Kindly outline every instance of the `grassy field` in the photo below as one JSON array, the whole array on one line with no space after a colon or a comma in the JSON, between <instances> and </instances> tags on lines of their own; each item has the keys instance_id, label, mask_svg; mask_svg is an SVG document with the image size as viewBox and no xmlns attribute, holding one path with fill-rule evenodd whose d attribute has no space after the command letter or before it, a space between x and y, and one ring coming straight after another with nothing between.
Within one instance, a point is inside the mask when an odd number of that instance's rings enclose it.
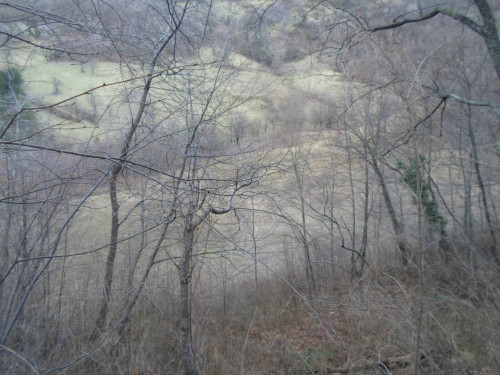
<instances>
[{"instance_id":1,"label":"grassy field","mask_svg":"<svg viewBox=\"0 0 500 375\"><path fill-rule=\"evenodd\" d=\"M115 63L102 61L91 61L83 64L68 59L57 61L49 60L43 55L30 49L22 48L13 57L4 56L3 60L15 65L22 71L26 95L33 106L49 105L61 102L77 95L79 96L51 109L38 112L38 119L47 127L52 127L62 136L84 141L97 136L103 141L109 136L114 136L114 130L121 128L128 123L135 110L134 96L127 98L126 92L133 93L134 88L140 87L142 79L118 85L111 84L132 78L131 74ZM337 99L342 90L340 76L326 65L322 65L308 57L298 62L284 64L280 74L269 68L238 54L230 54L222 71L228 81L224 92L227 97L242 102L236 110L250 120L262 122L266 120L266 114L270 109L287 107L291 96L300 93L297 111L302 112L306 122L301 125L305 130L309 127L310 107L310 100L329 102ZM162 101L165 107L175 107L163 93L167 87L160 81L155 82L152 100ZM220 57L217 52L209 47L200 52L203 62L219 61ZM214 78L218 68L217 64L210 64L203 73L206 79ZM87 94L82 94L105 83L107 85ZM126 102L132 98L131 104ZM0 66L6 67L5 63Z\"/></svg>"}]
</instances>

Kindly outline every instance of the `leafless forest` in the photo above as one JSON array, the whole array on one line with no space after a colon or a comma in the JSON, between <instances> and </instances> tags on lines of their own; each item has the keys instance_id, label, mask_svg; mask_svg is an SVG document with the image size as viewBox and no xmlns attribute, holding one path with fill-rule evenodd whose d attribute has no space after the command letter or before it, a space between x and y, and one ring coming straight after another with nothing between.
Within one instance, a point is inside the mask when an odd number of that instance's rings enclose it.
<instances>
[{"instance_id":1,"label":"leafless forest","mask_svg":"<svg viewBox=\"0 0 500 375\"><path fill-rule=\"evenodd\" d=\"M500 375L500 248L498 207L500 202L500 3L492 0L25 0L0 3L0 374L443 374Z\"/></svg>"}]
</instances>

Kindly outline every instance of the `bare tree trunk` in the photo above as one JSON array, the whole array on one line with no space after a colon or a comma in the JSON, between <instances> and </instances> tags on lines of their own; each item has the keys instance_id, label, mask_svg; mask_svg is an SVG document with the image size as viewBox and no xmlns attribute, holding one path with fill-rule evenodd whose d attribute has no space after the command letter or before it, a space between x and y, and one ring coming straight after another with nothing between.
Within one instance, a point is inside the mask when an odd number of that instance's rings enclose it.
<instances>
[{"instance_id":1,"label":"bare tree trunk","mask_svg":"<svg viewBox=\"0 0 500 375\"><path fill-rule=\"evenodd\" d=\"M491 58L498 78L500 79L500 41L498 35L498 30L497 30L495 17L491 8L489 5L487 0L473 0L480 13L483 23L479 33L483 38L486 44L489 54Z\"/></svg>"},{"instance_id":2,"label":"bare tree trunk","mask_svg":"<svg viewBox=\"0 0 500 375\"><path fill-rule=\"evenodd\" d=\"M258 268L257 247L257 243L255 229L255 212L254 201L253 196L251 201L252 205L252 226L251 233L254 250L254 270L255 292L255 303L258 308L259 305L259 295L258 274Z\"/></svg>"},{"instance_id":3,"label":"bare tree trunk","mask_svg":"<svg viewBox=\"0 0 500 375\"><path fill-rule=\"evenodd\" d=\"M418 280L419 280L418 289L417 302L415 307L416 319L416 328L415 349L413 374L416 375L420 374L420 354L422 337L423 315L423 292L424 277L423 273L424 269L424 243L423 222L424 208L422 202L422 195L423 187L421 178L416 178L416 190L418 209L418 247L417 258ZM420 164L417 162L417 176L420 175ZM415 157L418 158L417 146L415 143Z\"/></svg>"},{"instance_id":4,"label":"bare tree trunk","mask_svg":"<svg viewBox=\"0 0 500 375\"><path fill-rule=\"evenodd\" d=\"M481 194L481 198L483 205L486 221L490 234L491 245L490 246L490 254L496 263L500 266L500 258L497 252L497 241L495 227L493 220L491 216L490 210L487 197L487 194L480 167L479 155L477 147L477 143L475 133L471 122L469 122L469 135L471 142L472 147L473 163L476 174L477 179Z\"/></svg>"},{"instance_id":5,"label":"bare tree trunk","mask_svg":"<svg viewBox=\"0 0 500 375\"><path fill-rule=\"evenodd\" d=\"M2 243L1 245L2 249L1 253L3 254L4 258L4 264L6 267L9 263L9 238L12 218L13 214L12 210L11 205L7 205L7 214L2 231ZM9 159L10 161L9 155L5 154L6 174L7 179L6 186L6 191L2 191L4 197L5 196L14 195L14 186L12 186L11 177L11 173ZM0 288L0 294L2 289Z\"/></svg>"},{"instance_id":6,"label":"bare tree trunk","mask_svg":"<svg viewBox=\"0 0 500 375\"><path fill-rule=\"evenodd\" d=\"M351 192L350 196L351 200L352 227L352 231L350 231L351 237L351 247L355 249L356 247L357 224L356 209L356 193L354 187L354 182L352 170L352 160L351 147L352 149L351 139L348 135L348 131L345 132L346 144L346 150L348 159L349 184ZM350 260L351 262L351 281L355 276L359 276L356 266L357 255L352 251Z\"/></svg>"},{"instance_id":7,"label":"bare tree trunk","mask_svg":"<svg viewBox=\"0 0 500 375\"><path fill-rule=\"evenodd\" d=\"M333 220L329 220L330 249L331 272L331 276L332 280L335 273L335 262L334 235L334 230L335 224ZM332 191L330 199L329 212L330 217L333 218L334 216L334 209L333 190L334 188L332 186Z\"/></svg>"},{"instance_id":8,"label":"bare tree trunk","mask_svg":"<svg viewBox=\"0 0 500 375\"><path fill-rule=\"evenodd\" d=\"M109 307L113 277L113 272L117 248L119 224L118 220L119 206L116 188L116 182L117 174L113 174L110 183L110 198L112 211L111 220L111 225L110 246L105 266L104 289L102 297L101 306L90 339L92 341L96 340L101 332L105 328Z\"/></svg>"},{"instance_id":9,"label":"bare tree trunk","mask_svg":"<svg viewBox=\"0 0 500 375\"><path fill-rule=\"evenodd\" d=\"M472 202L471 173L472 175L471 166L473 158L473 154L469 152L467 164L463 159L464 159L460 154L460 160L464 182L464 213L463 222L465 233L468 237L472 239L473 235L472 216Z\"/></svg>"},{"instance_id":10,"label":"bare tree trunk","mask_svg":"<svg viewBox=\"0 0 500 375\"><path fill-rule=\"evenodd\" d=\"M305 210L305 201L303 187L303 182L299 174L298 167L298 161L294 159L293 165L300 199L301 209L301 218L302 222L301 229L301 236L304 248L305 257L306 265L306 275L308 286L308 291L309 295L314 295L316 291L315 281L310 254L310 250L308 240L307 224Z\"/></svg>"},{"instance_id":11,"label":"bare tree trunk","mask_svg":"<svg viewBox=\"0 0 500 375\"><path fill-rule=\"evenodd\" d=\"M199 373L196 368L194 363L191 339L191 319L190 296L190 291L191 271L190 260L194 244L194 234L195 228L191 226L192 215L188 215L188 221L185 226L183 235L184 247L178 267L178 273L180 281L180 309L181 331L181 342L183 373L187 375L195 375Z\"/></svg>"},{"instance_id":12,"label":"bare tree trunk","mask_svg":"<svg viewBox=\"0 0 500 375\"><path fill-rule=\"evenodd\" d=\"M138 110L133 120L123 144L120 157L121 162L115 164L111 170L111 175L109 185L110 199L112 212L111 215L111 228L109 249L106 261L103 292L101 306L92 332L90 338L91 342L96 340L101 332L105 327L108 314L112 288L114 266L118 243L119 221L119 206L117 190L117 180L125 165L129 152L130 144L138 126L145 112L146 104L152 81L154 78L153 74L157 59L158 59L167 42L166 41L156 54L151 64L148 77L143 88Z\"/></svg>"},{"instance_id":13,"label":"bare tree trunk","mask_svg":"<svg viewBox=\"0 0 500 375\"><path fill-rule=\"evenodd\" d=\"M404 230L403 224L398 220L396 213L385 179L377 161L376 157L372 154L372 160L371 164L378 178L380 185L382 189L382 194L387 208L389 212L389 216L396 236L396 242L399 250L401 254L402 258L403 265L408 265L409 261L409 256L408 249L402 237Z\"/></svg>"},{"instance_id":14,"label":"bare tree trunk","mask_svg":"<svg viewBox=\"0 0 500 375\"><path fill-rule=\"evenodd\" d=\"M170 16L176 18L169 29L168 34L163 36L156 49L153 51L152 58L149 64L149 70L145 80L137 110L123 142L119 162L115 162L112 166L109 187L111 207L112 207L111 228L110 241L108 254L106 262L103 293L101 305L94 327L90 337L90 341L95 341L104 327L106 322L108 313L112 287L114 266L117 249L117 245L119 226L119 206L117 190L117 180L126 165L130 152L130 145L138 127L144 116L147 105L147 100L153 80L162 73L155 74L155 69L160 58L167 45L173 40L179 29L182 24L189 2L187 2L181 7L183 8L179 15L175 16L170 12Z\"/></svg>"},{"instance_id":15,"label":"bare tree trunk","mask_svg":"<svg viewBox=\"0 0 500 375\"><path fill-rule=\"evenodd\" d=\"M360 251L361 255L361 267L359 272L362 276L364 268L366 258L367 248L368 231L369 211L369 175L368 162L369 161L365 160L365 184L364 207L364 212L363 229L361 247Z\"/></svg>"}]
</instances>

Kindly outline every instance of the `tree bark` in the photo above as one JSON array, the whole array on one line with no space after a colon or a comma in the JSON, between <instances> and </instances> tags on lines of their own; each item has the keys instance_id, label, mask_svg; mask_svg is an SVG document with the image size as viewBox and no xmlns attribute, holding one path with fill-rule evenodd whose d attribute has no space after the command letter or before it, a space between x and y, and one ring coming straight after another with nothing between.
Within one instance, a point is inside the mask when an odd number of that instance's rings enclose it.
<instances>
[{"instance_id":1,"label":"tree bark","mask_svg":"<svg viewBox=\"0 0 500 375\"><path fill-rule=\"evenodd\" d=\"M473 0L480 14L483 21L483 25L481 29L482 33L480 34L483 38L486 44L489 54L491 58L498 78L500 79L500 40L499 40L495 17L491 8L486 0Z\"/></svg>"},{"instance_id":2,"label":"tree bark","mask_svg":"<svg viewBox=\"0 0 500 375\"><path fill-rule=\"evenodd\" d=\"M363 229L361 247L360 251L361 255L361 267L359 273L361 275L363 275L366 257L368 240L368 232L369 210L369 183L368 162L369 161L365 160L365 185L364 204L364 208Z\"/></svg>"},{"instance_id":3,"label":"tree bark","mask_svg":"<svg viewBox=\"0 0 500 375\"><path fill-rule=\"evenodd\" d=\"M109 249L106 262L103 293L101 305L93 330L90 337L90 342L94 341L98 338L100 333L105 327L108 314L112 288L114 266L117 249L119 226L119 206L117 188L117 180L126 163L132 139L143 116L147 105L147 98L151 87L152 81L155 77L153 74L156 64L156 62L164 48L170 39L169 38L156 53L149 67L149 78L147 79L143 88L138 110L129 129L123 144L120 157L121 162L115 164L111 170L111 175L109 185L110 199L112 211L111 218L111 228Z\"/></svg>"},{"instance_id":4,"label":"tree bark","mask_svg":"<svg viewBox=\"0 0 500 375\"><path fill-rule=\"evenodd\" d=\"M492 219L488 202L486 190L481 171L480 166L479 157L475 133L471 123L469 123L469 136L471 141L473 158L473 162L474 168L476 172L476 176L481 194L481 199L482 201L487 225L490 232L491 242L490 249L489 249L491 257L493 258L496 264L500 266L500 258L497 252L497 242L496 235L495 226Z\"/></svg>"},{"instance_id":5,"label":"tree bark","mask_svg":"<svg viewBox=\"0 0 500 375\"><path fill-rule=\"evenodd\" d=\"M371 164L377 176L380 185L382 189L382 194L387 208L389 212L389 216L391 220L392 226L397 238L396 239L397 245L402 257L402 261L404 266L408 265L409 259L408 249L402 238L404 230L403 224L398 220L395 209L382 172L379 166L377 159L372 154L372 162Z\"/></svg>"},{"instance_id":6,"label":"tree bark","mask_svg":"<svg viewBox=\"0 0 500 375\"><path fill-rule=\"evenodd\" d=\"M180 262L178 266L178 273L180 281L180 310L181 330L181 342L183 373L187 375L197 375L198 373L194 363L191 341L191 319L190 298L191 264L190 260L192 253L194 242L194 233L195 229L191 224L191 215L189 215L189 219L185 226L183 235L184 247Z\"/></svg>"},{"instance_id":7,"label":"tree bark","mask_svg":"<svg viewBox=\"0 0 500 375\"><path fill-rule=\"evenodd\" d=\"M298 167L298 161L294 159L294 172L298 188L301 205L301 216L302 222L301 229L302 231L301 236L304 248L305 257L306 265L306 275L308 286L308 291L309 295L314 295L316 292L316 288L314 274L310 254L310 250L308 240L307 224L305 210L305 202L302 179L299 174Z\"/></svg>"}]
</instances>

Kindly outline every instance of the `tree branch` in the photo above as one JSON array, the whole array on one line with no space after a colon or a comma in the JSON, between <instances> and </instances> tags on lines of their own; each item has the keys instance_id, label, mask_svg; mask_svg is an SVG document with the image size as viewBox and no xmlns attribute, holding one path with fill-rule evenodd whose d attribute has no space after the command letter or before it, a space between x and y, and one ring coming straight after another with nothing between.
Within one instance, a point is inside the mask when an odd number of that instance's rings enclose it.
<instances>
[{"instance_id":1,"label":"tree branch","mask_svg":"<svg viewBox=\"0 0 500 375\"><path fill-rule=\"evenodd\" d=\"M462 23L477 33L484 37L484 33L481 25L465 15L448 8L437 8L432 11L421 16L416 18L404 18L400 21L396 21L401 17L395 18L392 24L383 25L372 28L371 27L368 31L374 32L392 29L400 27L406 24L412 23L416 23L424 21L432 18L439 14L447 16L455 19Z\"/></svg>"},{"instance_id":2,"label":"tree branch","mask_svg":"<svg viewBox=\"0 0 500 375\"><path fill-rule=\"evenodd\" d=\"M72 55L79 56L90 56L95 54L93 53L89 53L73 52L53 47L46 46L36 43L32 42L28 40L1 30L0 33L6 36L7 38L5 43L10 39L14 39L25 43L30 45L41 49L46 50L67 54L69 58L73 60Z\"/></svg>"},{"instance_id":3,"label":"tree branch","mask_svg":"<svg viewBox=\"0 0 500 375\"><path fill-rule=\"evenodd\" d=\"M482 25L466 15L449 8L438 7L431 11L416 18L404 18L398 22L399 17L394 20L392 24L378 26L364 31L376 32L379 31L392 29L400 27L408 23L418 23L432 18L439 14L453 18L469 28L483 38L494 66L498 78L500 79L500 42L497 29L496 22L493 12L487 0L473 0L482 20Z\"/></svg>"}]
</instances>

